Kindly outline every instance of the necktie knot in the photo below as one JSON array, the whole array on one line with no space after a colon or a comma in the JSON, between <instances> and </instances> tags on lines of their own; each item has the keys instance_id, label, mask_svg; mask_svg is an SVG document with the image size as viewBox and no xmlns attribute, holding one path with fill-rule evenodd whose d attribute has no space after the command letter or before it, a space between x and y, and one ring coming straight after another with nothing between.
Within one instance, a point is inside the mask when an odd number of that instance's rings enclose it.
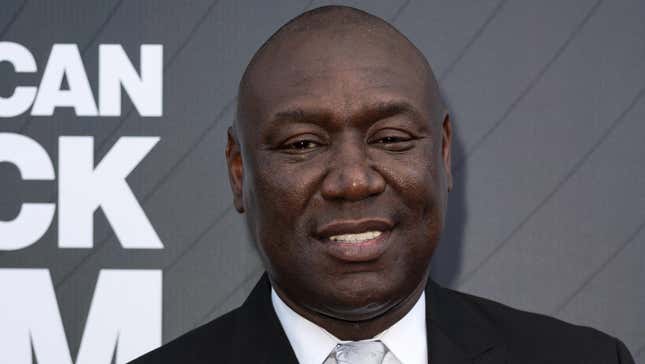
<instances>
[{"instance_id":1,"label":"necktie knot","mask_svg":"<svg viewBox=\"0 0 645 364\"><path fill-rule=\"evenodd\" d=\"M381 341L375 340L377 341L359 341L343 343L336 345L333 353L338 364L381 364L387 352L387 349Z\"/></svg>"}]
</instances>

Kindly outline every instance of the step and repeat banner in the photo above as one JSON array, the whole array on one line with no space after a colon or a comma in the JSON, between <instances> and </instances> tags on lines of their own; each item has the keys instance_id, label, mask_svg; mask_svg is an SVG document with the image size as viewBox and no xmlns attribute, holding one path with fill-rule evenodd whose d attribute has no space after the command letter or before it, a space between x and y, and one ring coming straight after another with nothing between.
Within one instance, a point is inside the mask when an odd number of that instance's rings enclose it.
<instances>
[{"instance_id":1,"label":"step and repeat banner","mask_svg":"<svg viewBox=\"0 0 645 364\"><path fill-rule=\"evenodd\" d=\"M252 54L281 24L302 12L332 1L137 0L3 0L0 10L0 363L109 364L126 362L240 305L264 270L246 231L243 219L233 208L224 156L227 129L234 119L237 83ZM433 263L433 276L444 285L583 325L592 326L623 339L639 363L645 363L645 83L645 4L641 1L401 0L333 2L357 7L387 19L409 37L429 58L454 117L456 140L453 146L455 188L450 196L447 228Z\"/></svg>"}]
</instances>

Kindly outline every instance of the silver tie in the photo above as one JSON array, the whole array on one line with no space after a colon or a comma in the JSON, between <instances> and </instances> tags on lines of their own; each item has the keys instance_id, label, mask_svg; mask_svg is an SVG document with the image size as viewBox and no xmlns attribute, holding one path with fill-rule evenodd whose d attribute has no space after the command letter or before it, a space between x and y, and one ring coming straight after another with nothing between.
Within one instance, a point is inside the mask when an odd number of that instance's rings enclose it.
<instances>
[{"instance_id":1,"label":"silver tie","mask_svg":"<svg viewBox=\"0 0 645 364\"><path fill-rule=\"evenodd\" d=\"M323 364L369 364L398 363L398 362L389 351L385 345L380 341L376 340L377 341L359 341L337 344L336 346L327 359ZM387 354L389 360L383 361ZM392 358L396 361L391 361Z\"/></svg>"}]
</instances>

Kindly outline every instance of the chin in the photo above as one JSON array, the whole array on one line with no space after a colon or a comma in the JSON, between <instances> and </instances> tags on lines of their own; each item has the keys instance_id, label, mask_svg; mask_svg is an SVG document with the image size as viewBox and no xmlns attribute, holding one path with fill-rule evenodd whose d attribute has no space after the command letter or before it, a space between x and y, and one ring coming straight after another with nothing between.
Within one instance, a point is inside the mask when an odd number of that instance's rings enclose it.
<instances>
[{"instance_id":1,"label":"chin","mask_svg":"<svg viewBox=\"0 0 645 364\"><path fill-rule=\"evenodd\" d=\"M387 301L383 302L370 302L366 304L365 303L349 302L340 302L336 301L333 305L317 308L318 312L326 316L345 321L356 322L361 322L374 319L384 314L397 304L396 303Z\"/></svg>"},{"instance_id":2,"label":"chin","mask_svg":"<svg viewBox=\"0 0 645 364\"><path fill-rule=\"evenodd\" d=\"M328 316L347 321L362 321L369 320L382 315L407 297L408 296L391 289L382 281L375 281L372 279L361 279L353 276L349 282L342 279L336 282L335 286L325 290L329 293L320 298L319 303L323 307L317 307L316 311Z\"/></svg>"}]
</instances>

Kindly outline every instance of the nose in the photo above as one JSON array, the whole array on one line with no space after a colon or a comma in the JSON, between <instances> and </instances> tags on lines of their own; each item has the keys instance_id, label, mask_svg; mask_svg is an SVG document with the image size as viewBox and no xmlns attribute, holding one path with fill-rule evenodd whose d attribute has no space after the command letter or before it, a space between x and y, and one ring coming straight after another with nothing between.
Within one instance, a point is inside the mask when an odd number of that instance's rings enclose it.
<instances>
[{"instance_id":1,"label":"nose","mask_svg":"<svg viewBox=\"0 0 645 364\"><path fill-rule=\"evenodd\" d=\"M382 175L376 170L374 165L369 161L364 145L359 142L348 142L343 145L337 146L337 152L333 154L330 164L329 170L324 179L322 184L321 191L323 198L330 200L336 200L357 201L380 194L384 191L386 183Z\"/></svg>"}]
</instances>

